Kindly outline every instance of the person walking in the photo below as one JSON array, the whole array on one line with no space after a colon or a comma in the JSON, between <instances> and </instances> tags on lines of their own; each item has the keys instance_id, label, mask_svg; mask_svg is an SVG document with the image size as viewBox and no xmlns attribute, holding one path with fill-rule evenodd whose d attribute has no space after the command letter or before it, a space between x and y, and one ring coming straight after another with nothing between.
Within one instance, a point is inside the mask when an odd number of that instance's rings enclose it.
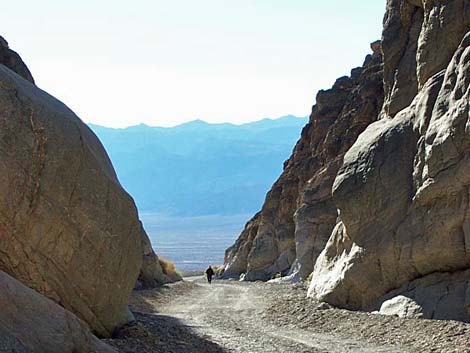
<instances>
[{"instance_id":1,"label":"person walking","mask_svg":"<svg viewBox=\"0 0 470 353\"><path fill-rule=\"evenodd\" d=\"M212 278L215 274L215 273L212 268L213 267L209 266L206 271L205 271L208 283L211 284L212 280Z\"/></svg>"}]
</instances>

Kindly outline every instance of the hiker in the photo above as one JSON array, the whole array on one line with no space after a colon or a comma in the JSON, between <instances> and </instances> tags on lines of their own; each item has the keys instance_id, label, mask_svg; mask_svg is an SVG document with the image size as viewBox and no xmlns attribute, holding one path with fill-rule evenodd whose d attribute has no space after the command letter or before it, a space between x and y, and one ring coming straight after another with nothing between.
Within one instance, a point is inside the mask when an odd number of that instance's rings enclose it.
<instances>
[{"instance_id":1,"label":"hiker","mask_svg":"<svg viewBox=\"0 0 470 353\"><path fill-rule=\"evenodd\" d=\"M212 280L212 278L215 274L215 273L210 265L205 272L206 274L208 283L210 284Z\"/></svg>"}]
</instances>

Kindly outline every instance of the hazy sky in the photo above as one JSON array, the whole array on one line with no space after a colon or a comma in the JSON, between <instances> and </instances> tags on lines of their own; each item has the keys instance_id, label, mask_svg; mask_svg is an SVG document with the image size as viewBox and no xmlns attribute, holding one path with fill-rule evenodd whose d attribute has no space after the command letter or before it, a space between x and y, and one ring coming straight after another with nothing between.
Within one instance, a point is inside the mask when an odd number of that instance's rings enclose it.
<instances>
[{"instance_id":1,"label":"hazy sky","mask_svg":"<svg viewBox=\"0 0 470 353\"><path fill-rule=\"evenodd\" d=\"M320 88L329 88L337 77L348 74L352 67L361 65L366 54L370 52L369 43L380 38L385 0L125 0L86 0L74 1L52 0L26 0L0 3L1 33L22 56L32 72L39 86L63 101L85 121L115 127L133 125L143 122L150 125L169 126L198 118L211 122L231 122L238 123L289 114L308 115L316 93Z\"/></svg>"}]
</instances>

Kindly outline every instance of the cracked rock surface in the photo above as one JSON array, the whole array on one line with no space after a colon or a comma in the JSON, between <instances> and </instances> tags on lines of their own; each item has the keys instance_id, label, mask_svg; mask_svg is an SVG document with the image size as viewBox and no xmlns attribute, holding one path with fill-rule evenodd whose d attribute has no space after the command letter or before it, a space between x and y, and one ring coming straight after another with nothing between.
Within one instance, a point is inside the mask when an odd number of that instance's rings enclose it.
<instances>
[{"instance_id":1,"label":"cracked rock surface","mask_svg":"<svg viewBox=\"0 0 470 353\"><path fill-rule=\"evenodd\" d=\"M408 298L421 307L424 318L470 320L469 302L470 234L470 103L470 14L467 1L415 1L413 6L407 1L390 1L384 36L385 70L390 63L387 54L398 50L404 53L414 43L407 41L402 43L396 33L398 26L415 26L410 21L418 21L419 33L414 54L407 59L414 61L418 86L416 96L411 95L410 105L394 114L386 104L383 118L370 125L346 154L333 186L333 198L339 210L340 220L315 266L310 289L311 296L338 306L353 309L377 309L384 301L400 295ZM401 87L400 74L406 61L403 55L394 67L393 83L385 76L385 86ZM411 6L416 13L422 12L422 17L404 16L403 10ZM394 101L393 91L387 91L386 100ZM402 17L389 20L400 11Z\"/></svg>"}]
</instances>

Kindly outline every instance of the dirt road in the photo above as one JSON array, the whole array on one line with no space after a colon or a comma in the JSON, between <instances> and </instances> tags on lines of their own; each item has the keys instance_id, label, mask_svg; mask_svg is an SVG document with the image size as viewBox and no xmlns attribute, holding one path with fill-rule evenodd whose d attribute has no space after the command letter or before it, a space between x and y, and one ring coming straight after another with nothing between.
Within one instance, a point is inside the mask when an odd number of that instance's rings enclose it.
<instances>
[{"instance_id":1,"label":"dirt road","mask_svg":"<svg viewBox=\"0 0 470 353\"><path fill-rule=\"evenodd\" d=\"M252 353L275 353L284 352L288 353L305 352L361 352L365 353L394 352L406 352L398 348L376 346L362 342L323 333L316 333L296 328L282 327L276 326L262 319L263 313L268 302L266 294L269 287L248 283L221 281L215 281L210 285L200 278L188 279L198 285L199 289L195 290L192 298L181 297L164 308L161 314L178 318L181 322L190 327L199 335L215 343L228 352Z\"/></svg>"},{"instance_id":2,"label":"dirt road","mask_svg":"<svg viewBox=\"0 0 470 353\"><path fill-rule=\"evenodd\" d=\"M231 281L214 281L210 286L201 278L190 278L183 282L177 283L157 289L135 291L132 298L131 307L137 320L116 333L116 338L106 341L123 353L275 353L359 352L363 353L422 352L457 353L469 352L470 325L453 321L415 320L336 309L314 302L306 297L306 286L299 286Z\"/></svg>"}]
</instances>

